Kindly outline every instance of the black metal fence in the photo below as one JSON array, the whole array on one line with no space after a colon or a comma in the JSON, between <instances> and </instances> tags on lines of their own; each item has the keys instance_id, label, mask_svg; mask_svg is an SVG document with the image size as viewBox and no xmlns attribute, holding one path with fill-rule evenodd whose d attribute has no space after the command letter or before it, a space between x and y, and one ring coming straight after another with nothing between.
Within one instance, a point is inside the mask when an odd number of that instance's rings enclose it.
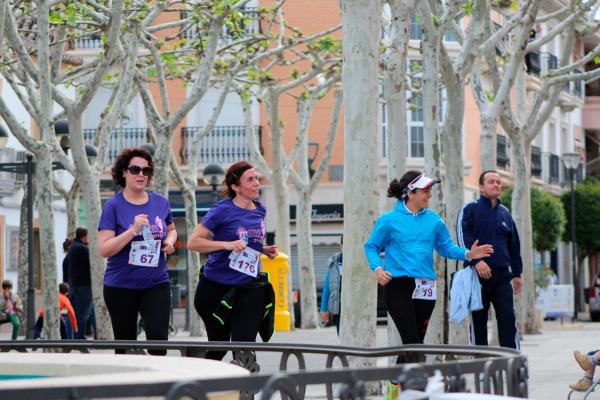
<instances>
[{"instance_id":1,"label":"black metal fence","mask_svg":"<svg viewBox=\"0 0 600 400\"><path fill-rule=\"evenodd\" d=\"M25 352L44 349L61 352L77 352L88 353L92 350L107 350L124 349L132 353L141 353L150 349L165 349L179 352L182 357L204 357L208 351L233 351L233 364L242 366L252 372L251 376L231 378L207 379L195 381L172 381L142 385L134 384L106 385L92 383L76 387L54 383L43 388L6 389L0 388L0 396L3 400L56 399L75 399L160 396L173 400L188 396L195 399L205 399L208 393L240 390L242 399L248 399L260 392L263 399L269 399L276 393L281 393L281 397L296 400L305 398L306 386L323 385L328 399L334 398L334 384L339 384L339 391L335 395L345 399L363 399L366 395L366 383L398 378L403 389L424 390L429 378L439 371L443 377L445 392L471 392L522 397L528 397L528 370L526 358L515 350L495 347L435 345L409 345L387 348L363 348L319 345L224 342L148 341L0 341L0 352L14 351ZM349 368L350 357L374 359L401 355L407 362L428 360L389 367ZM263 352L279 353L279 372L262 374L255 354ZM306 370L306 359L307 355L320 355L325 357L325 364L319 369ZM291 358L296 360L298 371L290 372ZM333 368L336 359L341 363L341 368Z\"/></svg>"}]
</instances>

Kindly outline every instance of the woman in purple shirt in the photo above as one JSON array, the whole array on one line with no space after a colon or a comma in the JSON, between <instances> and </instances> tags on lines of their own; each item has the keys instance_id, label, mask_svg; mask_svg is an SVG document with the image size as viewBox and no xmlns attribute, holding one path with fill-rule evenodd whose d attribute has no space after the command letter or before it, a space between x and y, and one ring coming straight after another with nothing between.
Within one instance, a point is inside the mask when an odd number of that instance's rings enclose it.
<instances>
[{"instance_id":1,"label":"woman in purple shirt","mask_svg":"<svg viewBox=\"0 0 600 400\"><path fill-rule=\"evenodd\" d=\"M188 249L209 254L195 294L194 305L206 326L209 341L255 341L265 314L265 309L273 305L266 302L267 291L270 286L260 272L260 253L272 258L278 254L277 247L265 245L265 230L264 219L266 212L264 205L258 201L260 185L256 170L247 162L241 161L234 164L227 170L225 178L227 198L216 203L203 218L192 234L187 245ZM206 358L221 360L226 352L208 352ZM227 318L223 318L217 308L222 306L225 301Z\"/></svg>"},{"instance_id":2,"label":"woman in purple shirt","mask_svg":"<svg viewBox=\"0 0 600 400\"><path fill-rule=\"evenodd\" d=\"M114 183L124 187L122 191L106 201L99 223L99 249L102 256L108 258L104 281L104 297L111 319L115 340L136 340L138 312L143 319L147 340L167 340L170 313L171 295L166 263L166 255L173 253L177 236L168 201L164 196L145 190L153 174L153 161L151 155L144 149L123 149L111 171ZM150 350L149 354L162 355L166 354L165 350ZM146 235L142 235L142 229L146 230ZM118 354L126 350L116 350Z\"/></svg>"}]
</instances>

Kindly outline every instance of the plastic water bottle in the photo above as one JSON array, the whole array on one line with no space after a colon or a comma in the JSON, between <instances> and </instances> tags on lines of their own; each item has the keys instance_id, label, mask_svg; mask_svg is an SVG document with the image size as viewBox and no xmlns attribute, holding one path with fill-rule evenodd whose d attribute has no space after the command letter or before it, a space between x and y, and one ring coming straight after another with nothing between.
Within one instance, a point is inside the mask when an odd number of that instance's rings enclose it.
<instances>
[{"instance_id":1,"label":"plastic water bottle","mask_svg":"<svg viewBox=\"0 0 600 400\"><path fill-rule=\"evenodd\" d=\"M155 250L155 243L154 238L148 226L146 225L142 225L140 229L141 229L142 235L147 245L148 249L150 249L153 253Z\"/></svg>"}]
</instances>

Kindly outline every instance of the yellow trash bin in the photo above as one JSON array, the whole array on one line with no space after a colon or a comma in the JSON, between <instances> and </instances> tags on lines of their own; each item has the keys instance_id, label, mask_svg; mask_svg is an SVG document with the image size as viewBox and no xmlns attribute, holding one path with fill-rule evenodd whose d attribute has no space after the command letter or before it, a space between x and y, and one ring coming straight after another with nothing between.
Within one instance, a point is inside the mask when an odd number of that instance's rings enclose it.
<instances>
[{"instance_id":1,"label":"yellow trash bin","mask_svg":"<svg viewBox=\"0 0 600 400\"><path fill-rule=\"evenodd\" d=\"M289 271L289 257L280 252L277 257L271 259L263 255L261 256L262 270L268 274L269 280L273 287L275 295L275 316L274 327L275 331L290 331L291 327L291 318L289 310L288 291L288 286L287 275Z\"/></svg>"}]
</instances>

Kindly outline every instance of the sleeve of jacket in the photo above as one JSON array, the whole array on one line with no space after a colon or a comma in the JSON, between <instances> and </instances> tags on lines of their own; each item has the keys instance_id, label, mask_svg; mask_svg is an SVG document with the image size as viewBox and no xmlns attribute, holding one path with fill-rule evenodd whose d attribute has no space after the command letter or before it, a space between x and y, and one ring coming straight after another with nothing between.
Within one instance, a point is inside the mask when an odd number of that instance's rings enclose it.
<instances>
[{"instance_id":1,"label":"sleeve of jacket","mask_svg":"<svg viewBox=\"0 0 600 400\"><path fill-rule=\"evenodd\" d=\"M458 245L468 249L470 249L475 241L475 234L473 231L473 210L477 205L476 201L475 203L466 203L461 209L458 214L457 219L456 229ZM474 265L480 260L472 260L470 261L465 261L465 266Z\"/></svg>"},{"instance_id":2,"label":"sleeve of jacket","mask_svg":"<svg viewBox=\"0 0 600 400\"><path fill-rule=\"evenodd\" d=\"M511 268L512 272L515 277L520 277L523 269L523 265L520 250L520 240L516 225L511 216L510 219L512 228L511 235L511 239L509 245L509 252L511 260Z\"/></svg>"},{"instance_id":3,"label":"sleeve of jacket","mask_svg":"<svg viewBox=\"0 0 600 400\"><path fill-rule=\"evenodd\" d=\"M330 273L328 268L326 275L325 274L323 289L322 293L320 311L323 312L327 312L328 310L328 304L330 292L329 281Z\"/></svg>"},{"instance_id":4,"label":"sleeve of jacket","mask_svg":"<svg viewBox=\"0 0 600 400\"><path fill-rule=\"evenodd\" d=\"M438 227L435 242L435 248L438 253L444 257L445 257L457 260L467 260L466 255L468 250L462 247L457 246L452 240L449 233L448 229L446 225L440 217L438 224Z\"/></svg>"},{"instance_id":5,"label":"sleeve of jacket","mask_svg":"<svg viewBox=\"0 0 600 400\"><path fill-rule=\"evenodd\" d=\"M364 246L364 250L366 254L370 268L374 271L377 267L382 267L382 262L380 254L384 246L388 229L386 214L380 216L376 223L370 236Z\"/></svg>"}]
</instances>

